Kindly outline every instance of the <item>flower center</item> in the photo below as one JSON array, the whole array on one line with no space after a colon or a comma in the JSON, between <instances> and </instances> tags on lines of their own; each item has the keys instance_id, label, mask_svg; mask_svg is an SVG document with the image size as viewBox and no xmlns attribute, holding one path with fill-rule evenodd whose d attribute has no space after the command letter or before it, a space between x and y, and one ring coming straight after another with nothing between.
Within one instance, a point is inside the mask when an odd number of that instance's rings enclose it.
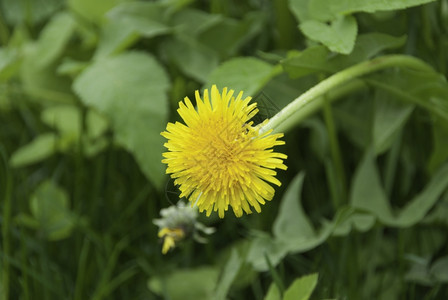
<instances>
[{"instance_id":1,"label":"flower center","mask_svg":"<svg viewBox=\"0 0 448 300\"><path fill-rule=\"evenodd\" d=\"M215 183L210 188L216 191L230 187L236 182L242 178L245 172L247 163L244 161L243 152L250 142L253 132L248 124L237 122L230 122L221 118L204 125L201 129L201 138L198 138L198 148L200 160L198 163L200 170L199 182Z\"/></svg>"}]
</instances>

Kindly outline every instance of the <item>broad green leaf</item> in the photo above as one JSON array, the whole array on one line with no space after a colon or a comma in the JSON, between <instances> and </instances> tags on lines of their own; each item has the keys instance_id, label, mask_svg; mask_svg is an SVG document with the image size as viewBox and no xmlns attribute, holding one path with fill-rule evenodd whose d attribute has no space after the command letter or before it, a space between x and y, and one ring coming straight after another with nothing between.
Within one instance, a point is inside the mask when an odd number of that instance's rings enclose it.
<instances>
[{"instance_id":1,"label":"broad green leaf","mask_svg":"<svg viewBox=\"0 0 448 300\"><path fill-rule=\"evenodd\" d=\"M51 181L45 181L40 184L38 188L30 199L30 207L32 215L37 221L39 225L39 229L44 235L44 236L50 240L59 240L69 236L75 224L75 220L74 216L70 211L68 207L68 195L63 189L56 185Z\"/></svg>"},{"instance_id":2,"label":"broad green leaf","mask_svg":"<svg viewBox=\"0 0 448 300\"><path fill-rule=\"evenodd\" d=\"M133 154L145 175L158 186L162 184L164 177L164 168L161 162L163 147L163 139L159 134L165 129L168 111L166 93L169 86L169 80L164 70L154 58L148 54L137 52L131 52L112 57L105 58L96 62L86 69L74 82L74 89L86 105L93 107L110 119L117 141Z\"/></svg>"},{"instance_id":3,"label":"broad green leaf","mask_svg":"<svg viewBox=\"0 0 448 300\"><path fill-rule=\"evenodd\" d=\"M368 83L376 87L389 93L398 99L406 102L415 104L444 119L445 122L448 122L448 86L445 77L437 72L426 72L407 69L395 69L372 75L367 78Z\"/></svg>"},{"instance_id":4,"label":"broad green leaf","mask_svg":"<svg viewBox=\"0 0 448 300\"><path fill-rule=\"evenodd\" d=\"M333 235L338 236L345 236L349 234L352 230L356 230L361 232L365 232L371 229L375 224L375 218L372 214L358 213L354 213L354 214L339 224L335 229Z\"/></svg>"},{"instance_id":5,"label":"broad green leaf","mask_svg":"<svg viewBox=\"0 0 448 300\"><path fill-rule=\"evenodd\" d=\"M264 300L282 300L280 291L275 283L271 283L271 284L265 297L264 296Z\"/></svg>"},{"instance_id":6,"label":"broad green leaf","mask_svg":"<svg viewBox=\"0 0 448 300\"><path fill-rule=\"evenodd\" d=\"M220 58L225 58L237 55L237 50L245 44L248 41L255 36L262 30L263 22L263 14L259 12L252 12L244 15L243 20L236 20L228 18L223 18L206 29L201 31L201 32L198 36L198 42L205 45L219 54Z\"/></svg>"},{"instance_id":7,"label":"broad green leaf","mask_svg":"<svg viewBox=\"0 0 448 300\"><path fill-rule=\"evenodd\" d=\"M103 27L102 33L95 57L100 57L105 55L116 54L130 46L141 37L149 38L168 33L171 29L165 22L163 16L166 15L164 6L160 3L148 2L129 2L117 6L107 13L108 21Z\"/></svg>"},{"instance_id":8,"label":"broad green leaf","mask_svg":"<svg viewBox=\"0 0 448 300\"><path fill-rule=\"evenodd\" d=\"M216 14L211 14L204 11L199 10L190 8L186 8L175 13L172 18L172 25L177 33L196 37L203 32L223 20L223 16Z\"/></svg>"},{"instance_id":9,"label":"broad green leaf","mask_svg":"<svg viewBox=\"0 0 448 300\"><path fill-rule=\"evenodd\" d=\"M6 0L2 0L0 3L0 10L9 24L14 25L27 24L34 25L41 22L63 6L63 1L59 0L38 0L28 1Z\"/></svg>"},{"instance_id":10,"label":"broad green leaf","mask_svg":"<svg viewBox=\"0 0 448 300\"><path fill-rule=\"evenodd\" d=\"M19 68L20 64L20 58L17 51L13 49L4 48L0 48L0 81L6 80L13 76Z\"/></svg>"},{"instance_id":11,"label":"broad green leaf","mask_svg":"<svg viewBox=\"0 0 448 300\"><path fill-rule=\"evenodd\" d=\"M69 58L65 58L59 65L57 69L57 74L60 75L67 75L75 77L81 73L89 64L90 63L84 62L76 61Z\"/></svg>"},{"instance_id":12,"label":"broad green leaf","mask_svg":"<svg viewBox=\"0 0 448 300\"><path fill-rule=\"evenodd\" d=\"M310 297L317 284L318 278L318 273L307 275L299 278L295 280L285 292L284 295L283 300L308 300Z\"/></svg>"},{"instance_id":13,"label":"broad green leaf","mask_svg":"<svg viewBox=\"0 0 448 300\"><path fill-rule=\"evenodd\" d=\"M219 300L222 299L226 299L227 294L241 267L243 262L237 250L233 249L231 253L230 257L225 266L220 276L216 289L215 294L213 299Z\"/></svg>"},{"instance_id":14,"label":"broad green leaf","mask_svg":"<svg viewBox=\"0 0 448 300\"><path fill-rule=\"evenodd\" d=\"M226 87L235 90L236 93L243 91L245 96L253 96L258 91L275 75L273 66L265 62L252 57L241 57L237 58L234 58L223 63L212 72L205 87L209 88L215 83L219 89Z\"/></svg>"},{"instance_id":15,"label":"broad green leaf","mask_svg":"<svg viewBox=\"0 0 448 300\"><path fill-rule=\"evenodd\" d=\"M27 45L24 60L21 66L20 74L24 90L31 97L48 101L60 103L73 103L75 99L72 94L70 88L70 79L56 75L56 68L55 63L60 57L67 47L75 29L75 22L72 16L66 13L59 13L52 18L46 25L39 36L39 39L35 42Z\"/></svg>"},{"instance_id":16,"label":"broad green leaf","mask_svg":"<svg viewBox=\"0 0 448 300\"><path fill-rule=\"evenodd\" d=\"M167 39L161 46L162 51L167 55L168 59L176 64L179 69L185 74L203 83L207 81L211 72L218 66L219 59L216 53L203 45L192 39L186 38L182 38L180 35L175 38ZM182 48L182 52L178 50Z\"/></svg>"},{"instance_id":17,"label":"broad green leaf","mask_svg":"<svg viewBox=\"0 0 448 300\"><path fill-rule=\"evenodd\" d=\"M359 166L354 176L352 187L351 189L350 202L355 208L362 209L371 213L379 219L388 223L393 222L394 218L387 197L383 188L375 162L373 154L369 151L367 152Z\"/></svg>"},{"instance_id":18,"label":"broad green leaf","mask_svg":"<svg viewBox=\"0 0 448 300\"><path fill-rule=\"evenodd\" d=\"M166 299L176 300L191 299L213 299L213 293L218 277L218 270L211 267L201 267L203 268L191 269L179 269L167 276L153 277L148 280L148 287L150 290Z\"/></svg>"},{"instance_id":19,"label":"broad green leaf","mask_svg":"<svg viewBox=\"0 0 448 300\"><path fill-rule=\"evenodd\" d=\"M74 32L75 28L75 21L71 15L67 13L60 13L54 16L53 16L49 23L48 22L41 33L33 51L27 59L25 63L32 64L36 69L41 69L49 65L59 57L68 43Z\"/></svg>"},{"instance_id":20,"label":"broad green leaf","mask_svg":"<svg viewBox=\"0 0 448 300\"><path fill-rule=\"evenodd\" d=\"M266 261L266 255L269 259L269 260L273 267L279 264L282 259L288 254L288 245L284 242L276 240L271 236L267 233L257 232L251 244L247 257L247 261L253 266L255 270L260 271L267 271L269 267Z\"/></svg>"},{"instance_id":21,"label":"broad green leaf","mask_svg":"<svg viewBox=\"0 0 448 300\"><path fill-rule=\"evenodd\" d=\"M301 31L310 39L322 43L332 51L337 53L348 54L352 52L355 42L358 29L356 19L351 16L346 16L332 21L330 25L320 21L312 20L306 21L300 24Z\"/></svg>"},{"instance_id":22,"label":"broad green leaf","mask_svg":"<svg viewBox=\"0 0 448 300\"><path fill-rule=\"evenodd\" d=\"M125 26L117 22L109 22L103 26L98 47L96 48L95 57L96 58L109 55L117 54L122 52L133 44L139 39L140 35L135 29L131 27Z\"/></svg>"},{"instance_id":23,"label":"broad green leaf","mask_svg":"<svg viewBox=\"0 0 448 300\"><path fill-rule=\"evenodd\" d=\"M406 39L404 36L400 37L394 37L386 34L378 33L361 34L357 37L355 45L352 52L348 55L342 54L330 56L326 47L322 46L312 46L300 52L296 51L291 51L286 59L281 62L284 69L292 78L294 78L320 72L327 73L332 73L373 57L379 54L384 50L396 48L404 45Z\"/></svg>"},{"instance_id":24,"label":"broad green leaf","mask_svg":"<svg viewBox=\"0 0 448 300\"><path fill-rule=\"evenodd\" d=\"M56 106L51 106L47 108L42 112L41 117L42 121L48 125L48 126L52 127L58 131L58 138L57 142L59 150L63 152L72 151L77 144L79 143L82 131L82 120L81 111L74 105L58 105Z\"/></svg>"},{"instance_id":25,"label":"broad green leaf","mask_svg":"<svg viewBox=\"0 0 448 300\"><path fill-rule=\"evenodd\" d=\"M357 36L355 45L350 55L337 55L329 59L326 66L329 70L336 71L343 69L355 64L372 58L385 50L398 48L404 45L406 41L406 36L396 37L381 33L373 33L361 34Z\"/></svg>"},{"instance_id":26,"label":"broad green leaf","mask_svg":"<svg viewBox=\"0 0 448 300\"><path fill-rule=\"evenodd\" d=\"M391 224L393 225L403 227L412 226L421 220L429 211L440 198L443 192L447 191L448 185L448 164L445 163L433 174L430 181L421 192L414 197L400 212L396 221Z\"/></svg>"},{"instance_id":27,"label":"broad green leaf","mask_svg":"<svg viewBox=\"0 0 448 300\"><path fill-rule=\"evenodd\" d=\"M396 138L399 133L404 126L413 111L415 107L414 105L400 102L392 98L387 94L381 91L377 91L375 95L374 109L373 128L372 127L373 132L372 136L373 138L373 142L376 154L382 153L389 149L392 143Z\"/></svg>"},{"instance_id":28,"label":"broad green leaf","mask_svg":"<svg viewBox=\"0 0 448 300\"><path fill-rule=\"evenodd\" d=\"M109 126L109 125L106 118L94 110L89 110L87 113L86 117L86 121L87 131L88 138L93 139L99 138L102 135L108 130Z\"/></svg>"},{"instance_id":29,"label":"broad green leaf","mask_svg":"<svg viewBox=\"0 0 448 300\"><path fill-rule=\"evenodd\" d=\"M425 189L410 201L406 205L403 209L397 213L393 212L388 199L381 184L380 178L375 163L373 154L369 151L363 159L356 172L354 177L350 199L351 204L356 208L364 210L369 212L376 216L381 222L389 226L400 227L409 227L419 222L428 212L438 200L441 194L445 191L448 186L448 164L443 165L432 177L431 181L426 185Z\"/></svg>"},{"instance_id":30,"label":"broad green leaf","mask_svg":"<svg viewBox=\"0 0 448 300\"><path fill-rule=\"evenodd\" d=\"M293 180L288 187L282 200L279 212L273 226L274 238L266 233L257 233L253 241L246 260L251 263L257 271L266 271L268 267L266 260L266 256L274 267L289 253L300 253L314 248L324 242L331 234L334 231L335 227L353 214L351 209L341 209L335 216L333 222L324 221L321 227L317 232L310 223L299 203L301 189L303 181L303 173L299 173Z\"/></svg>"},{"instance_id":31,"label":"broad green leaf","mask_svg":"<svg viewBox=\"0 0 448 300\"><path fill-rule=\"evenodd\" d=\"M428 266L429 264L429 258L423 258L412 255L407 258L411 260L411 267L407 272L405 276L405 280L408 281L417 283L421 285L427 286L431 286L433 284L433 280L430 275Z\"/></svg>"},{"instance_id":32,"label":"broad green leaf","mask_svg":"<svg viewBox=\"0 0 448 300\"><path fill-rule=\"evenodd\" d=\"M57 138L54 133L46 133L38 136L29 143L16 150L12 155L10 160L11 166L16 167L21 167L35 163L39 162L51 156L58 151L58 147Z\"/></svg>"},{"instance_id":33,"label":"broad green leaf","mask_svg":"<svg viewBox=\"0 0 448 300\"><path fill-rule=\"evenodd\" d=\"M287 243L292 240L309 239L315 236L314 228L313 228L304 211L301 204L301 193L304 176L304 173L299 173L289 185L282 199L277 217L273 225L273 233L277 241L278 240Z\"/></svg>"},{"instance_id":34,"label":"broad green leaf","mask_svg":"<svg viewBox=\"0 0 448 300\"><path fill-rule=\"evenodd\" d=\"M313 17L323 21L328 21L333 19L342 15L347 15L356 12L367 12L371 13L377 11L397 10L432 2L435 0L393 0L383 1L361 0L330 1L324 0L309 0L309 12Z\"/></svg>"},{"instance_id":35,"label":"broad green leaf","mask_svg":"<svg viewBox=\"0 0 448 300\"><path fill-rule=\"evenodd\" d=\"M372 126L374 114L373 115L374 106L373 97L369 95L360 95L355 98L340 103L336 106L332 107L336 121L341 131L357 146L362 149L366 148L371 144L372 136Z\"/></svg>"},{"instance_id":36,"label":"broad green leaf","mask_svg":"<svg viewBox=\"0 0 448 300\"><path fill-rule=\"evenodd\" d=\"M61 105L59 106L54 106L46 108L42 113L41 116L42 121L47 124L47 125L56 129L62 134L72 135L75 138L79 137L81 130L81 112L76 106L68 105Z\"/></svg>"},{"instance_id":37,"label":"broad green leaf","mask_svg":"<svg viewBox=\"0 0 448 300\"><path fill-rule=\"evenodd\" d=\"M42 69L35 68L32 64L28 64L24 60L20 73L24 92L32 99L38 100L42 103L53 104L73 104L76 100L72 93L70 88L71 82L68 78L57 75L53 66Z\"/></svg>"},{"instance_id":38,"label":"broad green leaf","mask_svg":"<svg viewBox=\"0 0 448 300\"><path fill-rule=\"evenodd\" d=\"M89 0L68 0L67 3L68 7L75 13L93 22L100 23L104 20L104 16L107 11L119 4L128 0L97 0L93 1Z\"/></svg>"},{"instance_id":39,"label":"broad green leaf","mask_svg":"<svg viewBox=\"0 0 448 300\"><path fill-rule=\"evenodd\" d=\"M448 282L448 256L444 256L444 257L437 259L432 265L429 271L432 276L436 279L436 281L444 283Z\"/></svg>"},{"instance_id":40,"label":"broad green leaf","mask_svg":"<svg viewBox=\"0 0 448 300\"><path fill-rule=\"evenodd\" d=\"M327 62L328 52L327 48L323 46L314 46L308 48L301 52L292 52L285 60L281 61L284 70L288 73L291 78L297 78L311 74L319 72L328 72Z\"/></svg>"},{"instance_id":41,"label":"broad green leaf","mask_svg":"<svg viewBox=\"0 0 448 300\"><path fill-rule=\"evenodd\" d=\"M309 20L311 17L309 13L309 2L312 0L288 0L290 9L293 15L296 17L297 21L302 22Z\"/></svg>"}]
</instances>

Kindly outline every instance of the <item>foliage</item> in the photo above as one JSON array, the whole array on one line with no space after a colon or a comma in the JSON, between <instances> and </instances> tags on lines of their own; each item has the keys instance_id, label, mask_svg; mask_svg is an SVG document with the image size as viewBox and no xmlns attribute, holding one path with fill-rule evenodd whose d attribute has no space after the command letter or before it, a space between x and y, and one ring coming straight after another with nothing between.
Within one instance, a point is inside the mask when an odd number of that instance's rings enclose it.
<instances>
[{"instance_id":1,"label":"foliage","mask_svg":"<svg viewBox=\"0 0 448 300\"><path fill-rule=\"evenodd\" d=\"M367 1L281 0L206 1L182 0L132 1L43 0L31 1L0 0L0 158L1 244L0 299L422 299L442 299L448 292L448 221L448 68L448 0L416 0ZM352 66L390 54L408 55L429 66L423 69L395 65L348 81L307 105L286 124L285 146L277 148L288 155L287 172L278 172L282 185L261 213L237 218L200 217L200 222L217 229L205 245L188 240L164 256L152 220L159 218L159 210L177 201L177 192L161 163L164 139L160 134L168 121L175 121L178 102L186 96L194 100L194 91L218 84L254 97L264 117L271 117L316 84Z\"/></svg>"}]
</instances>

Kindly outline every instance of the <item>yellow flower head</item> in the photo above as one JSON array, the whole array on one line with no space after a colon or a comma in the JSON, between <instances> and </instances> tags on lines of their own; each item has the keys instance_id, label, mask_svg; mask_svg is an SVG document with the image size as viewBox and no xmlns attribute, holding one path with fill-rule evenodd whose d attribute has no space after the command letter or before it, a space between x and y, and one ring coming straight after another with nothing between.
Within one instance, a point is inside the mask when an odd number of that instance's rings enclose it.
<instances>
[{"instance_id":1,"label":"yellow flower head","mask_svg":"<svg viewBox=\"0 0 448 300\"><path fill-rule=\"evenodd\" d=\"M283 169L287 168L282 162L288 156L273 151L272 147L285 143L279 140L284 134L270 134L272 130L261 134L259 130L262 124L254 126L250 119L255 116L258 111L255 103L249 104L251 97L242 98L243 92L240 92L236 98L232 95L235 91L224 88L221 95L214 84L211 89L211 95L205 89L202 100L198 90L195 95L197 111L188 97L179 103L178 113L185 123L168 123L165 131L160 134L169 140L163 145L169 150L162 155L166 158L161 161L169 166L165 172L175 179L174 183L179 186L181 193L180 197L186 197L193 205L195 202L201 212L206 211L208 217L212 211L217 211L222 219L230 204L237 217L241 217L244 210L247 214L251 213L251 205L257 212L261 211L260 205L273 198L274 190L270 183L280 186L280 181L275 178L276 168Z\"/></svg>"},{"instance_id":2,"label":"yellow flower head","mask_svg":"<svg viewBox=\"0 0 448 300\"><path fill-rule=\"evenodd\" d=\"M158 232L158 237L163 239L163 242L162 253L165 254L172 248L175 248L175 243L181 240L185 237L185 233L183 229L181 228L173 228L175 229L167 228L163 228Z\"/></svg>"}]
</instances>

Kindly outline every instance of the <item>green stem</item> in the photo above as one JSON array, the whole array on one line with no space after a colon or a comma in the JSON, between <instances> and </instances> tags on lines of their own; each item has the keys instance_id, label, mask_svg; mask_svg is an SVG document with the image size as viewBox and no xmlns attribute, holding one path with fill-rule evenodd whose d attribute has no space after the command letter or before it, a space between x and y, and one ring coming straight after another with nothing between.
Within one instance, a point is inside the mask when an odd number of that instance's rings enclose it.
<instances>
[{"instance_id":1,"label":"green stem","mask_svg":"<svg viewBox=\"0 0 448 300\"><path fill-rule=\"evenodd\" d=\"M334 163L334 173L338 181L337 188L336 198L334 200L335 207L334 208L335 210L343 203L346 198L346 182L344 166L342 162L342 158L339 144L337 136L337 132L334 120L330 102L327 96L323 96L324 100L323 113L328 133L330 145L330 151L333 163Z\"/></svg>"},{"instance_id":2,"label":"green stem","mask_svg":"<svg viewBox=\"0 0 448 300\"><path fill-rule=\"evenodd\" d=\"M0 162L2 165L0 171L1 176L0 179L4 177L4 186L1 186L1 188L4 192L2 201L3 205L2 226L2 238L3 248L2 250L4 259L3 260L2 270L1 277L3 289L1 295L0 294L1 299L9 299L9 291L10 267L8 259L10 258L10 237L9 230L10 232L11 214L11 202L12 180L10 171L8 165L6 152L2 146L0 150L1 161Z\"/></svg>"},{"instance_id":3,"label":"green stem","mask_svg":"<svg viewBox=\"0 0 448 300\"><path fill-rule=\"evenodd\" d=\"M293 116L297 123L308 117L312 113L314 113L315 109L302 109L313 102L334 89L348 83L353 80L364 75L380 70L391 67L407 67L428 72L434 72L433 68L420 60L411 56L401 55L388 55L360 63L339 72L322 81L310 89L294 100L269 120L269 122L260 129L260 134L271 129L279 133L279 127ZM324 101L318 106L321 107ZM303 113L298 112L303 111Z\"/></svg>"},{"instance_id":4,"label":"green stem","mask_svg":"<svg viewBox=\"0 0 448 300\"><path fill-rule=\"evenodd\" d=\"M1 46L5 46L8 44L9 38L9 30L5 22L1 13L0 14L0 44Z\"/></svg>"}]
</instances>

